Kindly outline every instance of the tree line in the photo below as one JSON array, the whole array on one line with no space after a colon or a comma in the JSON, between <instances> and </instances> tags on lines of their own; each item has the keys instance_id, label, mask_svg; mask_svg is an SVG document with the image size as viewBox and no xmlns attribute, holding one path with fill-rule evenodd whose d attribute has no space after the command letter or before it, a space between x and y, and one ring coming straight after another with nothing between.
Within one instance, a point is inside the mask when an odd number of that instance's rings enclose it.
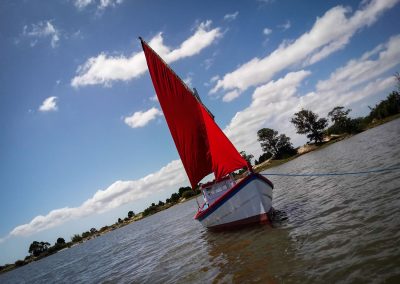
<instances>
[{"instance_id":1,"label":"tree line","mask_svg":"<svg viewBox=\"0 0 400 284\"><path fill-rule=\"evenodd\" d=\"M351 110L341 106L336 106L327 114L327 118L321 118L315 113L310 110L302 109L294 114L290 121L296 129L296 133L304 135L308 138L307 144L313 143L317 145L321 145L326 137L334 135L356 134L365 130L386 118L391 117L400 113L400 76L397 72L395 76L397 84L397 90L393 91L383 100L373 107L369 107L370 111L367 116L354 118L349 117ZM255 163L257 165L269 160L279 160L289 158L297 154L297 150L293 146L289 137L271 128L263 128L257 131L257 139L260 143L263 152ZM240 154L250 163L254 156L243 151ZM328 128L330 119L331 124Z\"/></svg>"},{"instance_id":2,"label":"tree line","mask_svg":"<svg viewBox=\"0 0 400 284\"><path fill-rule=\"evenodd\" d=\"M11 264L0 266L0 273L5 272L24 265L55 253L63 249L68 248L76 244L100 235L105 232L121 227L130 223L131 222L156 213L160 211L168 208L179 202L181 200L186 199L199 194L201 192L198 188L194 190L189 186L185 187L180 187L177 192L171 194L171 196L164 201L166 202L160 201L157 204L153 203L142 212L136 215L132 210L128 212L126 217L122 218L118 218L116 222L112 225L107 225L98 230L93 228L80 234L75 234L71 237L69 242L66 242L64 238L60 237L57 239L53 246L48 241L33 241L28 248L28 255L22 260L18 260Z\"/></svg>"}]
</instances>

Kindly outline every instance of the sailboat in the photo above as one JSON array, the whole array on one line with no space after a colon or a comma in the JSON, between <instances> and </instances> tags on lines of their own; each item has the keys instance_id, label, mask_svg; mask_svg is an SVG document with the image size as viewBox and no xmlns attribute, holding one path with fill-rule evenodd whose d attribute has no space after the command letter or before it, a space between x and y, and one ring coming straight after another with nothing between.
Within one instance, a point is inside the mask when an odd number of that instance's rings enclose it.
<instances>
[{"instance_id":1,"label":"sailboat","mask_svg":"<svg viewBox=\"0 0 400 284\"><path fill-rule=\"evenodd\" d=\"M139 38L141 42L152 81L160 104L170 131L191 185L193 189L198 187L201 191L204 201L198 208L194 218L207 228L220 229L235 227L252 223L269 223L269 214L272 210L272 197L273 183L265 177L254 172L251 166L239 153L231 142L214 121L214 117L201 100L196 91L191 90L164 61L143 39ZM232 173L243 168L247 169L245 177L240 180L235 180ZM203 184L200 183L202 179L212 173L215 177L214 181Z\"/></svg>"}]
</instances>

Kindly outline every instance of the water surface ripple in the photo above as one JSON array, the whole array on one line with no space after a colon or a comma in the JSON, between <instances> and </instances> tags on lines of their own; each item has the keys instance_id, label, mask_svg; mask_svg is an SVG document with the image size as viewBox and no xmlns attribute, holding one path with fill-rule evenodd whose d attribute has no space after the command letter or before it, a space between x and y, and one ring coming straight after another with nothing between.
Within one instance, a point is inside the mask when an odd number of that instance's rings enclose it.
<instances>
[{"instance_id":1,"label":"water surface ripple","mask_svg":"<svg viewBox=\"0 0 400 284\"><path fill-rule=\"evenodd\" d=\"M259 226L228 232L209 232L192 218L197 206L194 200L181 204L115 231L0 276L0 283L206 283L237 283L250 282L273 283L319 283L323 281L330 283L400 283L400 171L356 176L295 177L269 177L275 185L274 194L274 207L287 212L289 220L279 227ZM268 171L286 173L345 172L366 170L387 167L400 166L400 120L398 119L318 151L312 152Z\"/></svg>"}]
</instances>

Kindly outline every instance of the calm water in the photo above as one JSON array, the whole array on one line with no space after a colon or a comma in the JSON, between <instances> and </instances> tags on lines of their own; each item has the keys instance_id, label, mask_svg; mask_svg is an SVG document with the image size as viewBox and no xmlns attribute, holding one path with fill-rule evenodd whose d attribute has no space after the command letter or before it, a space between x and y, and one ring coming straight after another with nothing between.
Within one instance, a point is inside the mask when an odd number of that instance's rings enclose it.
<instances>
[{"instance_id":1,"label":"calm water","mask_svg":"<svg viewBox=\"0 0 400 284\"><path fill-rule=\"evenodd\" d=\"M286 211L289 217L288 222L277 228L261 226L223 233L209 232L192 218L196 209L196 202L192 200L90 241L0 276L0 283L52 283L56 282L79 283L224 283L260 282L265 283L371 283L400 283L400 171L359 176L325 177L270 177L275 184L274 197L274 208ZM400 166L400 119L314 152L310 153L281 166L267 171L285 173L352 171L393 166Z\"/></svg>"}]
</instances>

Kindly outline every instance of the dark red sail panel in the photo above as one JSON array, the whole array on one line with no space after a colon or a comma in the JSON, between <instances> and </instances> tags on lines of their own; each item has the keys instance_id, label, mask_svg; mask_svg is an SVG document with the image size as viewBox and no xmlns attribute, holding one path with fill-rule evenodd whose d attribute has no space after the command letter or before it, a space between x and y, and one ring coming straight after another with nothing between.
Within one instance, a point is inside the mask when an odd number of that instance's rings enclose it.
<instances>
[{"instance_id":1,"label":"dark red sail panel","mask_svg":"<svg viewBox=\"0 0 400 284\"><path fill-rule=\"evenodd\" d=\"M192 93L180 79L152 49L142 39L142 45L153 84L165 117L172 136L191 184L193 188L197 186L198 182L213 171L217 179L218 179L235 170L247 166L246 162L240 155L229 140L219 128L199 101L194 97Z\"/></svg>"},{"instance_id":2,"label":"dark red sail panel","mask_svg":"<svg viewBox=\"0 0 400 284\"><path fill-rule=\"evenodd\" d=\"M242 168L247 166L247 162L239 153L230 141L219 127L211 117L204 107L201 108L203 115L204 123L206 127L209 145L209 150L211 154L212 166L213 171L217 180L234 171Z\"/></svg>"}]
</instances>

